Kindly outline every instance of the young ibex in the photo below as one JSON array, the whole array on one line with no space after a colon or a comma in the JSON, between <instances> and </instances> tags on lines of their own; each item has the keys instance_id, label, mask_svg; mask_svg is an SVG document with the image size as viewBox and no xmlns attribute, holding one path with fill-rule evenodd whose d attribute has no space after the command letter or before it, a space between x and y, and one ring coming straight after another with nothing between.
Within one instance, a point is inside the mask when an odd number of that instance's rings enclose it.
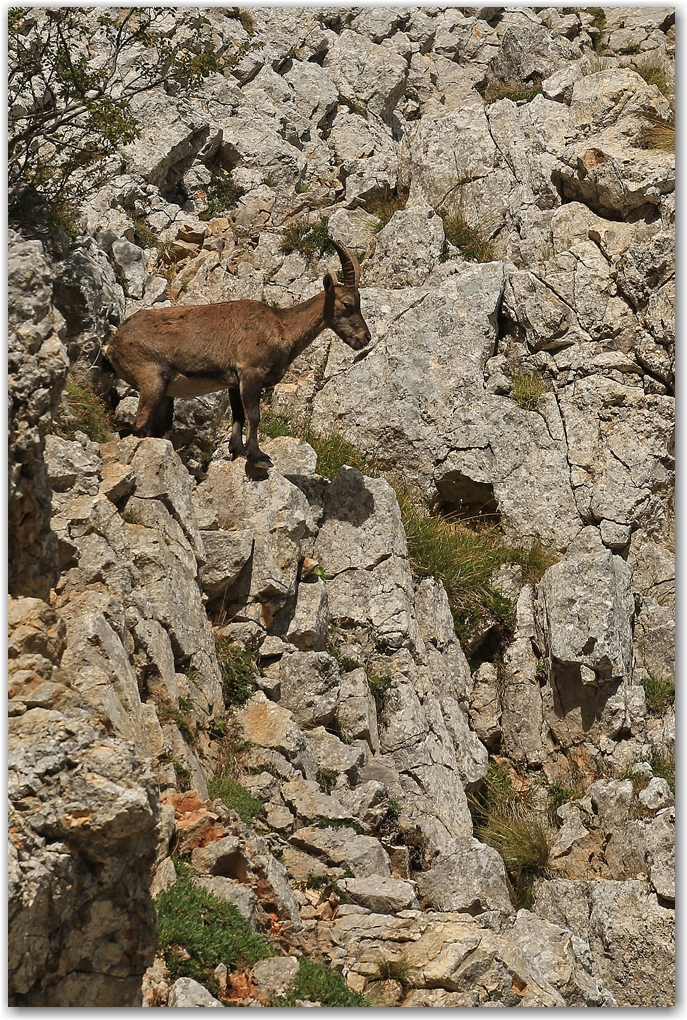
<instances>
[{"instance_id":1,"label":"young ibex","mask_svg":"<svg viewBox=\"0 0 687 1020\"><path fill-rule=\"evenodd\" d=\"M281 381L288 367L325 328L330 328L355 351L369 344L371 336L360 309L358 260L349 249L333 241L342 263L344 284L340 286L331 271L324 276L324 291L298 305L280 310L250 299L205 305L140 310L126 320L103 351L119 376L140 393L134 432L141 436L171 437L174 397L193 397L228 388L233 418L229 449L233 458L244 455L254 466L269 467L272 460L258 448L261 391ZM247 417L249 427L246 445L243 440L243 425Z\"/></svg>"}]
</instances>

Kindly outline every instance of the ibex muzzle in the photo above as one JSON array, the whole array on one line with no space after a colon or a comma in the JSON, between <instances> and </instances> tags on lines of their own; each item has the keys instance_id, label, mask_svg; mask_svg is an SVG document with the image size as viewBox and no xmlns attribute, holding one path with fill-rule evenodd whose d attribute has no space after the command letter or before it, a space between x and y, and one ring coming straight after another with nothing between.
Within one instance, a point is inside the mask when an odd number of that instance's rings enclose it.
<instances>
[{"instance_id":1,"label":"ibex muzzle","mask_svg":"<svg viewBox=\"0 0 687 1020\"><path fill-rule=\"evenodd\" d=\"M341 286L331 272L324 277L324 290L309 300L290 308L276 309L258 301L243 300L206 305L140 310L123 323L103 352L119 376L139 391L139 404L134 431L141 436L171 437L174 397L193 397L228 388L234 424L229 447L232 457L244 456L256 466L267 467L272 463L257 445L261 391L280 382L290 364L304 351L325 328L331 328L351 349L360 350L372 340L360 308L359 280L360 266L353 252L333 240L342 263L344 282ZM242 429L247 418L249 427L245 446Z\"/></svg>"}]
</instances>

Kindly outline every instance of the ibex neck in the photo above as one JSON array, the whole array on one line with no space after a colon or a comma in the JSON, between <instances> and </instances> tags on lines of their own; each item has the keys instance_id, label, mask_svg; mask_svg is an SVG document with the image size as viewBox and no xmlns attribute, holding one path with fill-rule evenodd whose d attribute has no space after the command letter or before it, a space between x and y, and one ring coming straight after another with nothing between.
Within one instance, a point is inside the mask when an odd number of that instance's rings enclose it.
<instances>
[{"instance_id":1,"label":"ibex neck","mask_svg":"<svg viewBox=\"0 0 687 1020\"><path fill-rule=\"evenodd\" d=\"M289 352L289 363L305 350L324 329L325 290L302 303L290 308L280 310L280 315L284 328L284 340Z\"/></svg>"}]
</instances>

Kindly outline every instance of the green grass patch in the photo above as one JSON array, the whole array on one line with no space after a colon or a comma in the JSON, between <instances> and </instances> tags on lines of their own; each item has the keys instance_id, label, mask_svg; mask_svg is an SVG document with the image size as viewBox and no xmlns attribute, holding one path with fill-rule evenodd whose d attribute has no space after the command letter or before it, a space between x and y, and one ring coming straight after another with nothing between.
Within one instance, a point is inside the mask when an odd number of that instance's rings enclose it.
<instances>
[{"instance_id":1,"label":"green grass patch","mask_svg":"<svg viewBox=\"0 0 687 1020\"><path fill-rule=\"evenodd\" d=\"M493 261L496 257L494 244L484 237L479 228L469 227L463 212L459 207L450 210L438 211L443 221L446 241L458 249L465 260L480 263ZM446 243L441 256L441 261L447 261L450 257Z\"/></svg>"},{"instance_id":2,"label":"green grass patch","mask_svg":"<svg viewBox=\"0 0 687 1020\"><path fill-rule=\"evenodd\" d=\"M356 820L336 819L321 817L317 819L317 827L322 828L329 828L337 830L343 828L352 828L357 834L362 835L364 831L361 825Z\"/></svg>"},{"instance_id":3,"label":"green grass patch","mask_svg":"<svg viewBox=\"0 0 687 1020\"><path fill-rule=\"evenodd\" d=\"M668 783L673 794L675 794L675 759L674 755L669 756L657 755L653 755L651 761L651 766L654 776L665 779Z\"/></svg>"},{"instance_id":4,"label":"green grass patch","mask_svg":"<svg viewBox=\"0 0 687 1020\"><path fill-rule=\"evenodd\" d=\"M240 199L246 192L244 188L233 181L231 173L220 172L212 176L212 181L204 188L208 209L199 215L199 219L206 221L218 216L235 207Z\"/></svg>"},{"instance_id":5,"label":"green grass patch","mask_svg":"<svg viewBox=\"0 0 687 1020\"><path fill-rule=\"evenodd\" d=\"M396 212L406 208L408 196L408 190L394 191L387 185L384 190L366 201L365 207L367 212L378 218L379 222L375 229L376 233L386 226Z\"/></svg>"},{"instance_id":6,"label":"green grass patch","mask_svg":"<svg viewBox=\"0 0 687 1020\"><path fill-rule=\"evenodd\" d=\"M367 682L371 692L374 697L377 709L381 710L386 692L389 690L393 683L393 677L386 675L369 673L367 676Z\"/></svg>"},{"instance_id":7,"label":"green grass patch","mask_svg":"<svg viewBox=\"0 0 687 1020\"><path fill-rule=\"evenodd\" d=\"M675 684L649 676L643 682L647 707L652 714L661 715L665 713L669 707L674 706L675 696Z\"/></svg>"},{"instance_id":8,"label":"green grass patch","mask_svg":"<svg viewBox=\"0 0 687 1020\"><path fill-rule=\"evenodd\" d=\"M535 410L541 397L550 390L546 381L536 373L517 373L512 375L512 397L514 401L520 408L530 411Z\"/></svg>"},{"instance_id":9,"label":"green grass patch","mask_svg":"<svg viewBox=\"0 0 687 1020\"><path fill-rule=\"evenodd\" d=\"M329 794L335 785L340 773L336 770L322 767L317 769L317 781L322 789Z\"/></svg>"},{"instance_id":10,"label":"green grass patch","mask_svg":"<svg viewBox=\"0 0 687 1020\"><path fill-rule=\"evenodd\" d=\"M226 806L238 814L244 824L248 824L264 810L261 802L253 798L247 790L237 782L225 774L220 774L213 777L208 784L208 791L211 799L221 799Z\"/></svg>"},{"instance_id":11,"label":"green grass patch","mask_svg":"<svg viewBox=\"0 0 687 1020\"><path fill-rule=\"evenodd\" d=\"M328 231L328 216L321 216L315 223L311 224L306 220L301 220L286 227L282 232L281 251L287 255L297 251L301 253L309 260L336 252Z\"/></svg>"},{"instance_id":12,"label":"green grass patch","mask_svg":"<svg viewBox=\"0 0 687 1020\"><path fill-rule=\"evenodd\" d=\"M225 707L245 704L255 690L255 678L257 674L257 668L253 657L249 651L245 650L241 646L221 638L216 640L216 654L221 673L221 678Z\"/></svg>"},{"instance_id":13,"label":"green grass patch","mask_svg":"<svg viewBox=\"0 0 687 1020\"><path fill-rule=\"evenodd\" d=\"M86 379L71 375L66 381L67 407L78 423L73 430L55 429L56 433L64 438L74 442L77 429L83 432L94 442L103 443L110 441L115 430L111 410L102 396L97 393Z\"/></svg>"},{"instance_id":14,"label":"green grass patch","mask_svg":"<svg viewBox=\"0 0 687 1020\"><path fill-rule=\"evenodd\" d=\"M356 468L368 476L375 476L377 472L371 459L343 437L335 433L325 437L316 436L308 430L304 437L317 453L317 472L330 480L335 478L342 466L347 465Z\"/></svg>"},{"instance_id":15,"label":"green grass patch","mask_svg":"<svg viewBox=\"0 0 687 1020\"><path fill-rule=\"evenodd\" d=\"M299 1001L319 1002L322 1007L361 1007L370 1005L369 1000L361 994L350 990L340 974L324 964L314 962L304 957L299 960L299 968L293 988L284 996L274 1000L271 1006L287 1007L294 1006Z\"/></svg>"},{"instance_id":16,"label":"green grass patch","mask_svg":"<svg viewBox=\"0 0 687 1020\"><path fill-rule=\"evenodd\" d=\"M210 893L193 885L191 869L182 862L175 862L179 878L171 888L159 894L156 903L159 925L159 946L173 981L184 976L193 978L215 993L218 987L214 972L217 965L222 962L229 968L253 964L258 961L275 955L274 951L262 937L255 932L233 904L222 901Z\"/></svg>"},{"instance_id":17,"label":"green grass patch","mask_svg":"<svg viewBox=\"0 0 687 1020\"><path fill-rule=\"evenodd\" d=\"M259 430L262 435L267 438L275 438L281 436L294 436L294 431L292 425L285 416L274 414L269 406L262 406L260 418Z\"/></svg>"},{"instance_id":18,"label":"green grass patch","mask_svg":"<svg viewBox=\"0 0 687 1020\"><path fill-rule=\"evenodd\" d=\"M369 978L370 982L393 980L405 985L408 979L409 966L404 960L396 960L388 959L378 961L378 965L377 972Z\"/></svg>"},{"instance_id":19,"label":"green grass patch","mask_svg":"<svg viewBox=\"0 0 687 1020\"><path fill-rule=\"evenodd\" d=\"M512 626L513 607L510 600L492 586L492 573L502 564L513 560L513 551L503 543L503 538L496 528L473 530L464 525L431 514L409 490L398 489L397 493L408 544L409 558L414 571L421 576L433 576L444 584L453 614L458 637L466 638L485 614L490 613L506 627Z\"/></svg>"}]
</instances>

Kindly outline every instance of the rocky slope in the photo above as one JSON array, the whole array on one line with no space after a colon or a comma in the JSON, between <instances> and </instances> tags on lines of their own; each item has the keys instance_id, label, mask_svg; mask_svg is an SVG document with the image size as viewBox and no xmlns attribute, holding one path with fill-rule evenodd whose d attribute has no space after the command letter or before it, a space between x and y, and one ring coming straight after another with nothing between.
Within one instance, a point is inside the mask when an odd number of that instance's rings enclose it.
<instances>
[{"instance_id":1,"label":"rocky slope","mask_svg":"<svg viewBox=\"0 0 687 1020\"><path fill-rule=\"evenodd\" d=\"M110 184L81 208L79 240L54 251L13 231L10 236L10 992L14 1005L172 1006L268 1003L298 988L299 959L325 963L375 1005L667 1006L674 1001L674 806L668 766L674 753L674 464L674 155L655 140L671 134L674 16L669 8L544 8L253 9L250 18L208 8L205 29L221 53L245 42L240 59L187 96L153 92L137 100L142 136L124 150ZM280 435L262 441L275 465L265 476L228 459L225 394L175 402L174 442L121 436L94 443L63 389L69 367L105 397L124 436L134 417L138 396L109 373L99 354L111 328L139 308L254 298L286 306L315 294L337 258L283 245L293 225L321 225L362 256L361 302L374 344L356 355L326 332L295 362L263 411ZM495 570L492 583L513 606L506 620L486 608L475 623L454 612L444 585L419 567L403 503L409 487L439 512L494 525L521 557ZM268 947L252 966L219 956L195 972L193 950L166 945L157 959L155 909L185 884L235 906ZM544 856L517 864L494 832L500 789L513 819L544 839ZM321 443L334 433L361 467L326 468ZM164 18L170 38L183 37L186 14L179 9ZM244 194L220 201L228 172ZM524 567L543 548L545 570Z\"/></svg>"}]
</instances>

